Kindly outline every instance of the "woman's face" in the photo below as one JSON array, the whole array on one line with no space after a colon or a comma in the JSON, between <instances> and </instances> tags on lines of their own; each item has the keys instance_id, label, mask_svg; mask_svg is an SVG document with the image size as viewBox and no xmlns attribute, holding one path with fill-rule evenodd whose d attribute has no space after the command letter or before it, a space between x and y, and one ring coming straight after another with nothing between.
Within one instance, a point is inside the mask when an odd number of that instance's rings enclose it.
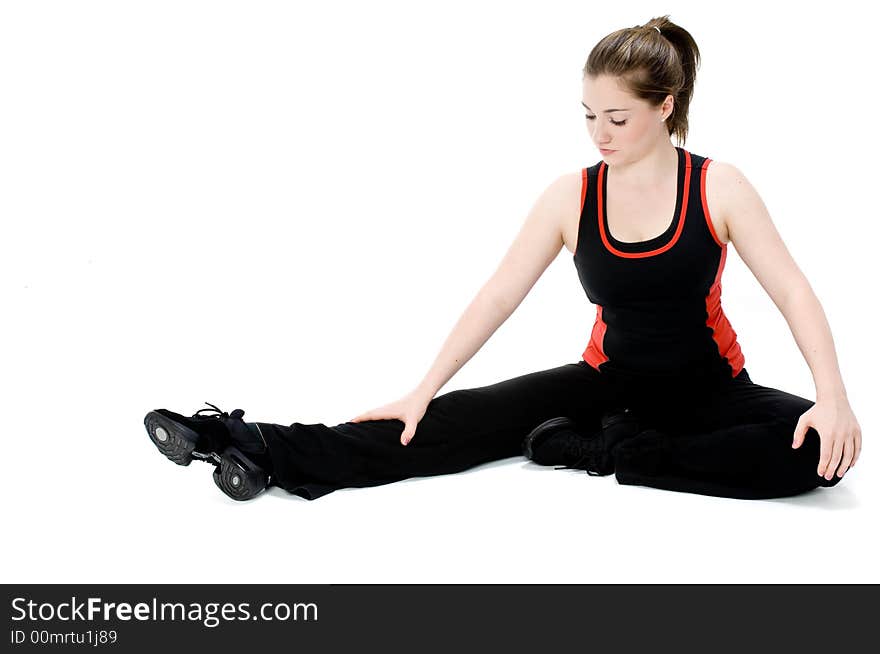
<instances>
[{"instance_id":1,"label":"woman's face","mask_svg":"<svg viewBox=\"0 0 880 654\"><path fill-rule=\"evenodd\" d=\"M636 160L655 147L660 140L669 141L669 134L664 119L672 112L672 96L668 95L661 107L652 107L645 101L637 98L620 88L616 77L603 75L596 78L585 77L583 83L583 102L588 130L593 142L609 165ZM602 152L602 150L611 150L614 152Z\"/></svg>"}]
</instances>

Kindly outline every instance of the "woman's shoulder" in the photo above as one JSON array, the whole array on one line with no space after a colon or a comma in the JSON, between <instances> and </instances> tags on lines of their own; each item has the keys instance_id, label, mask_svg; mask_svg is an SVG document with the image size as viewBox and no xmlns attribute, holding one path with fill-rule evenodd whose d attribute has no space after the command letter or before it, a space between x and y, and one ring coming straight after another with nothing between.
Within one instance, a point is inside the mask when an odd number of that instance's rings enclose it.
<instances>
[{"instance_id":1,"label":"woman's shoulder","mask_svg":"<svg viewBox=\"0 0 880 654\"><path fill-rule=\"evenodd\" d=\"M574 210L580 211L580 197L584 186L582 177L584 169L580 169L575 171L571 171L564 172L553 178L545 190L544 193L550 200L553 205L562 209L564 213L569 213Z\"/></svg>"},{"instance_id":2,"label":"woman's shoulder","mask_svg":"<svg viewBox=\"0 0 880 654\"><path fill-rule=\"evenodd\" d=\"M730 240L726 217L730 200L742 175L739 169L731 163L710 158L704 180L707 209L718 237L722 244L727 244Z\"/></svg>"},{"instance_id":3,"label":"woman's shoulder","mask_svg":"<svg viewBox=\"0 0 880 654\"><path fill-rule=\"evenodd\" d=\"M589 181L585 176L586 167L581 169L560 174L552 185L558 199L558 205L561 209L561 227L563 242L566 248L573 253L576 246L579 222Z\"/></svg>"}]
</instances>

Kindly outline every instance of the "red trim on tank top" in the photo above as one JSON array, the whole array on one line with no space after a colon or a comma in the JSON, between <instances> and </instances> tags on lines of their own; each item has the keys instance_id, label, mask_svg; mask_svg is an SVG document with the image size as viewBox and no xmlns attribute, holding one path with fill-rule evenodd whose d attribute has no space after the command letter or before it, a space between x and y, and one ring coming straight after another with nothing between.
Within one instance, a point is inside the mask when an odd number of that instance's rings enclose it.
<instances>
[{"instance_id":1,"label":"red trim on tank top","mask_svg":"<svg viewBox=\"0 0 880 654\"><path fill-rule=\"evenodd\" d=\"M702 206L705 219L707 223L710 232L713 238L720 247L724 247L725 244L721 242L717 235L713 225L708 206L706 187L706 181L708 165L713 160L706 158L701 167L701 173L700 186Z\"/></svg>"},{"instance_id":2,"label":"red trim on tank top","mask_svg":"<svg viewBox=\"0 0 880 654\"><path fill-rule=\"evenodd\" d=\"M587 168L582 168L582 179L581 202L580 208L582 216L586 196L588 184L588 173Z\"/></svg>"},{"instance_id":3,"label":"red trim on tank top","mask_svg":"<svg viewBox=\"0 0 880 654\"><path fill-rule=\"evenodd\" d=\"M707 316L706 324L712 331L712 337L716 344L720 355L728 362L732 369L732 377L736 376L744 367L744 357L737 339L736 333L723 311L721 304L721 282L722 274L726 261L727 245L723 244L721 250L721 256L714 281L705 300Z\"/></svg>"},{"instance_id":4,"label":"red trim on tank top","mask_svg":"<svg viewBox=\"0 0 880 654\"><path fill-rule=\"evenodd\" d=\"M691 170L691 157L688 151L684 149L685 165L681 207L676 230L671 240L660 248L644 252L624 252L615 248L608 239L604 228L603 191L603 181L607 165L603 160L598 171L597 194L598 207L597 211L599 231L602 242L608 251L618 256L626 258L643 258L658 255L668 250L674 246L683 231L688 205ZM678 187L675 192L678 194Z\"/></svg>"}]
</instances>

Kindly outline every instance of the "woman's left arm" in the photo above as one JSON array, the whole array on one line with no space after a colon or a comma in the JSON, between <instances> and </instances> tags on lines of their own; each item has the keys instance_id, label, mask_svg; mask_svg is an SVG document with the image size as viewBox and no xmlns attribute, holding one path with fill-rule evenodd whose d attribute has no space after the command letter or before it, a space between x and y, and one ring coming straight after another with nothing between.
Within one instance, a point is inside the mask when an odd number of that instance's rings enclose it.
<instances>
[{"instance_id":1,"label":"woman's left arm","mask_svg":"<svg viewBox=\"0 0 880 654\"><path fill-rule=\"evenodd\" d=\"M836 469L839 478L855 463L861 452L861 429L850 407L840 371L832 335L824 310L808 281L793 259L775 227L764 203L752 185L736 167L730 164L713 161L707 172L707 188L711 179L715 206L719 208L730 239L742 259L786 319L798 346L811 370L816 388L816 403L800 417L794 433L792 447L800 447L809 426L819 433L821 444L817 473L831 480Z\"/></svg>"}]
</instances>

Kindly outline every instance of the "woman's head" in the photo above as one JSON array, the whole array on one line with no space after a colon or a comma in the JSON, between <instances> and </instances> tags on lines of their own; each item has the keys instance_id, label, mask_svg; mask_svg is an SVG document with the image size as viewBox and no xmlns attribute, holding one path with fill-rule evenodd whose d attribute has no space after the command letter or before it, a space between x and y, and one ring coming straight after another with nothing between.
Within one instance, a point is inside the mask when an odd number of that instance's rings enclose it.
<instances>
[{"instance_id":1,"label":"woman's head","mask_svg":"<svg viewBox=\"0 0 880 654\"><path fill-rule=\"evenodd\" d=\"M684 145L688 130L688 111L700 58L696 43L689 33L663 16L649 21L646 25L618 30L604 37L592 50L583 69L583 100L588 128L596 148L622 151L603 156L611 162L617 157L636 159L672 135L676 136L680 145Z\"/></svg>"}]
</instances>

